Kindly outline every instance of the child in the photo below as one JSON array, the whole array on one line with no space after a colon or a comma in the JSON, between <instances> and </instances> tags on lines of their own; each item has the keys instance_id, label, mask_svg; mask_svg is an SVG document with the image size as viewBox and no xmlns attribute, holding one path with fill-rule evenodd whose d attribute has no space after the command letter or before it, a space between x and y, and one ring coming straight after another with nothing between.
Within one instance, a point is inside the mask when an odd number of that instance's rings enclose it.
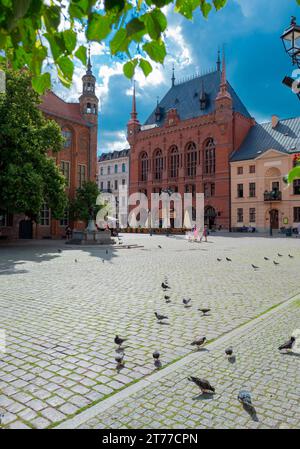
<instances>
[{"instance_id":1,"label":"child","mask_svg":"<svg viewBox=\"0 0 300 449\"><path fill-rule=\"evenodd\" d=\"M207 225L205 225L204 228L202 235L200 239L200 242L202 242L202 238L205 238L205 242L207 242L207 234L208 232Z\"/></svg>"}]
</instances>

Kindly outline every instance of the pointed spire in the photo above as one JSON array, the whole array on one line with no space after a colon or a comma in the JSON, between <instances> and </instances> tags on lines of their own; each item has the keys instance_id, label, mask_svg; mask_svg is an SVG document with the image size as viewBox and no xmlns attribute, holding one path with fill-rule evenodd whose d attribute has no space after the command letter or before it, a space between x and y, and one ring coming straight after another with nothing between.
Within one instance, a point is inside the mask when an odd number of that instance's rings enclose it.
<instances>
[{"instance_id":1,"label":"pointed spire","mask_svg":"<svg viewBox=\"0 0 300 449\"><path fill-rule=\"evenodd\" d=\"M220 52L220 48L218 48L218 52L217 63L217 71L220 71L221 69L221 65Z\"/></svg>"},{"instance_id":2,"label":"pointed spire","mask_svg":"<svg viewBox=\"0 0 300 449\"><path fill-rule=\"evenodd\" d=\"M226 97L231 99L231 96L227 89L226 69L226 62L225 53L225 49L223 46L223 50L222 69L221 78L220 89L217 98L218 99L222 97Z\"/></svg>"},{"instance_id":3,"label":"pointed spire","mask_svg":"<svg viewBox=\"0 0 300 449\"><path fill-rule=\"evenodd\" d=\"M130 123L139 123L137 116L136 103L136 96L135 83L135 79L133 82L133 90L132 105L131 118L129 122Z\"/></svg>"},{"instance_id":4,"label":"pointed spire","mask_svg":"<svg viewBox=\"0 0 300 449\"><path fill-rule=\"evenodd\" d=\"M90 54L90 46L89 44L88 51L88 58L87 71L86 73L90 75L91 73L92 75L92 68Z\"/></svg>"},{"instance_id":5,"label":"pointed spire","mask_svg":"<svg viewBox=\"0 0 300 449\"><path fill-rule=\"evenodd\" d=\"M172 87L176 86L175 85L175 69L174 64L173 62L172 73L172 80L171 78L172 82Z\"/></svg>"}]
</instances>

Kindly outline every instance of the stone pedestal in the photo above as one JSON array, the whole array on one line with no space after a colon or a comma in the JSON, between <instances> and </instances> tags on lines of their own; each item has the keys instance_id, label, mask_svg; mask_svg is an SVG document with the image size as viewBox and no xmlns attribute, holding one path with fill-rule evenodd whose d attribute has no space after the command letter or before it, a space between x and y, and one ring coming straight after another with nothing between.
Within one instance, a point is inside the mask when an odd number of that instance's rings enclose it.
<instances>
[{"instance_id":1,"label":"stone pedestal","mask_svg":"<svg viewBox=\"0 0 300 449\"><path fill-rule=\"evenodd\" d=\"M90 230L87 228L84 230L73 230L72 239L65 243L76 244L87 244L89 245L94 244L98 245L105 244L110 244L114 243L114 242L111 237L111 232L108 230Z\"/></svg>"}]
</instances>

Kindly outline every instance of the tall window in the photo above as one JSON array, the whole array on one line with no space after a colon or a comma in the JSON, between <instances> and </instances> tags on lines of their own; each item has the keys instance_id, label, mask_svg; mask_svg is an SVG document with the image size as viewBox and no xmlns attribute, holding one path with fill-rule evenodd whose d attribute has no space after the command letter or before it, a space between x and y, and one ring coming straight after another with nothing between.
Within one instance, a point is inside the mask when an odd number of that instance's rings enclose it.
<instances>
[{"instance_id":1,"label":"tall window","mask_svg":"<svg viewBox=\"0 0 300 449\"><path fill-rule=\"evenodd\" d=\"M249 197L255 197L256 195L256 184L254 183L249 183Z\"/></svg>"},{"instance_id":2,"label":"tall window","mask_svg":"<svg viewBox=\"0 0 300 449\"><path fill-rule=\"evenodd\" d=\"M9 227L13 225L13 215L6 212L6 210L0 210L0 227Z\"/></svg>"},{"instance_id":3,"label":"tall window","mask_svg":"<svg viewBox=\"0 0 300 449\"><path fill-rule=\"evenodd\" d=\"M50 224L50 210L47 204L45 203L44 203L40 212L40 224L43 226L49 226Z\"/></svg>"},{"instance_id":4,"label":"tall window","mask_svg":"<svg viewBox=\"0 0 300 449\"><path fill-rule=\"evenodd\" d=\"M186 150L186 172L187 176L192 177L196 175L197 158L197 154L196 145L192 142L187 145Z\"/></svg>"},{"instance_id":5,"label":"tall window","mask_svg":"<svg viewBox=\"0 0 300 449\"><path fill-rule=\"evenodd\" d=\"M211 137L205 144L204 155L205 162L204 166L205 170L205 174L214 174L215 172L215 145L214 141Z\"/></svg>"},{"instance_id":6,"label":"tall window","mask_svg":"<svg viewBox=\"0 0 300 449\"><path fill-rule=\"evenodd\" d=\"M118 180L115 180L114 183L114 189L117 190L118 188Z\"/></svg>"},{"instance_id":7,"label":"tall window","mask_svg":"<svg viewBox=\"0 0 300 449\"><path fill-rule=\"evenodd\" d=\"M86 166L84 165L79 164L78 167L78 186L80 187L84 186L83 185L86 180Z\"/></svg>"},{"instance_id":8,"label":"tall window","mask_svg":"<svg viewBox=\"0 0 300 449\"><path fill-rule=\"evenodd\" d=\"M237 173L238 175L242 175L243 173L243 167L238 167L237 169Z\"/></svg>"},{"instance_id":9,"label":"tall window","mask_svg":"<svg viewBox=\"0 0 300 449\"><path fill-rule=\"evenodd\" d=\"M122 185L124 186L126 182L126 180L124 179L122 179Z\"/></svg>"},{"instance_id":10,"label":"tall window","mask_svg":"<svg viewBox=\"0 0 300 449\"><path fill-rule=\"evenodd\" d=\"M205 198L211 197L215 195L215 183L205 183L204 186L204 194Z\"/></svg>"},{"instance_id":11,"label":"tall window","mask_svg":"<svg viewBox=\"0 0 300 449\"><path fill-rule=\"evenodd\" d=\"M60 220L60 226L62 227L66 227L69 223L69 211L66 209L63 216Z\"/></svg>"},{"instance_id":12,"label":"tall window","mask_svg":"<svg viewBox=\"0 0 300 449\"><path fill-rule=\"evenodd\" d=\"M294 180L293 185L293 194L296 195L300 195L300 179L296 179L298 180Z\"/></svg>"},{"instance_id":13,"label":"tall window","mask_svg":"<svg viewBox=\"0 0 300 449\"><path fill-rule=\"evenodd\" d=\"M102 166L100 169L100 174L103 175L104 171Z\"/></svg>"},{"instance_id":14,"label":"tall window","mask_svg":"<svg viewBox=\"0 0 300 449\"><path fill-rule=\"evenodd\" d=\"M253 173L251 174L255 173L255 165L250 165L249 168L249 173Z\"/></svg>"},{"instance_id":15,"label":"tall window","mask_svg":"<svg viewBox=\"0 0 300 449\"><path fill-rule=\"evenodd\" d=\"M107 174L109 175L111 172L111 168L109 165L107 169Z\"/></svg>"},{"instance_id":16,"label":"tall window","mask_svg":"<svg viewBox=\"0 0 300 449\"><path fill-rule=\"evenodd\" d=\"M141 169L141 181L147 181L148 173L148 156L146 152L143 152L140 159Z\"/></svg>"},{"instance_id":17,"label":"tall window","mask_svg":"<svg viewBox=\"0 0 300 449\"><path fill-rule=\"evenodd\" d=\"M70 148L72 144L72 132L70 130L64 129L62 131L62 135L64 138L65 139L63 145L64 148Z\"/></svg>"},{"instance_id":18,"label":"tall window","mask_svg":"<svg viewBox=\"0 0 300 449\"><path fill-rule=\"evenodd\" d=\"M125 173L126 171L126 164L124 163L122 163L122 173Z\"/></svg>"},{"instance_id":19,"label":"tall window","mask_svg":"<svg viewBox=\"0 0 300 449\"><path fill-rule=\"evenodd\" d=\"M238 208L237 211L237 222L239 222L239 223L243 222L243 208Z\"/></svg>"},{"instance_id":20,"label":"tall window","mask_svg":"<svg viewBox=\"0 0 300 449\"><path fill-rule=\"evenodd\" d=\"M104 183L102 181L100 184L100 189L103 190Z\"/></svg>"},{"instance_id":21,"label":"tall window","mask_svg":"<svg viewBox=\"0 0 300 449\"><path fill-rule=\"evenodd\" d=\"M117 173L118 173L118 166L116 163L114 167L114 172Z\"/></svg>"},{"instance_id":22,"label":"tall window","mask_svg":"<svg viewBox=\"0 0 300 449\"><path fill-rule=\"evenodd\" d=\"M111 184L111 183L109 180L107 183L107 189L110 190Z\"/></svg>"},{"instance_id":23,"label":"tall window","mask_svg":"<svg viewBox=\"0 0 300 449\"><path fill-rule=\"evenodd\" d=\"M243 196L243 184L237 184L237 197L239 198L243 198L244 194Z\"/></svg>"},{"instance_id":24,"label":"tall window","mask_svg":"<svg viewBox=\"0 0 300 449\"><path fill-rule=\"evenodd\" d=\"M66 180L66 186L69 187L70 183L70 162L66 161L61 161L60 166L62 172Z\"/></svg>"},{"instance_id":25,"label":"tall window","mask_svg":"<svg viewBox=\"0 0 300 449\"><path fill-rule=\"evenodd\" d=\"M249 221L250 223L254 223L256 220L256 209L254 208L250 208L249 211Z\"/></svg>"},{"instance_id":26,"label":"tall window","mask_svg":"<svg viewBox=\"0 0 300 449\"><path fill-rule=\"evenodd\" d=\"M294 209L294 222L299 223L300 223L300 207L296 207L292 208Z\"/></svg>"},{"instance_id":27,"label":"tall window","mask_svg":"<svg viewBox=\"0 0 300 449\"><path fill-rule=\"evenodd\" d=\"M159 149L157 149L154 154L154 179L156 180L160 180L162 179L163 165L163 160L162 151Z\"/></svg>"},{"instance_id":28,"label":"tall window","mask_svg":"<svg viewBox=\"0 0 300 449\"><path fill-rule=\"evenodd\" d=\"M170 178L176 178L178 177L179 165L179 155L178 148L175 146L173 146L170 151Z\"/></svg>"}]
</instances>

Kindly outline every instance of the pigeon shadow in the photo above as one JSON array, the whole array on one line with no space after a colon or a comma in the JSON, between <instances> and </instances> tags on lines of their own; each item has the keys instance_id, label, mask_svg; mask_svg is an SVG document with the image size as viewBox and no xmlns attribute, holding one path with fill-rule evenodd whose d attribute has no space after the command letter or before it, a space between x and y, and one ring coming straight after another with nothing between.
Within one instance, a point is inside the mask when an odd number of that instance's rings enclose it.
<instances>
[{"instance_id":1,"label":"pigeon shadow","mask_svg":"<svg viewBox=\"0 0 300 449\"><path fill-rule=\"evenodd\" d=\"M259 422L258 415L257 417L257 413L254 407L248 406L244 404L243 403L243 408L247 413L253 421L258 422Z\"/></svg>"},{"instance_id":2,"label":"pigeon shadow","mask_svg":"<svg viewBox=\"0 0 300 449\"><path fill-rule=\"evenodd\" d=\"M234 355L228 358L229 363L233 364L236 363L236 356Z\"/></svg>"},{"instance_id":3,"label":"pigeon shadow","mask_svg":"<svg viewBox=\"0 0 300 449\"><path fill-rule=\"evenodd\" d=\"M185 305L184 308L187 309L192 307L192 305Z\"/></svg>"},{"instance_id":4,"label":"pigeon shadow","mask_svg":"<svg viewBox=\"0 0 300 449\"><path fill-rule=\"evenodd\" d=\"M205 348L198 348L194 351L197 352L209 352L209 349Z\"/></svg>"},{"instance_id":5,"label":"pigeon shadow","mask_svg":"<svg viewBox=\"0 0 300 449\"><path fill-rule=\"evenodd\" d=\"M281 355L285 355L297 357L300 357L300 353L292 352L281 352Z\"/></svg>"},{"instance_id":6,"label":"pigeon shadow","mask_svg":"<svg viewBox=\"0 0 300 449\"><path fill-rule=\"evenodd\" d=\"M200 394L199 395L192 398L192 399L196 401L201 400L206 400L213 399L215 393L213 392L210 393L208 392Z\"/></svg>"},{"instance_id":7,"label":"pigeon shadow","mask_svg":"<svg viewBox=\"0 0 300 449\"><path fill-rule=\"evenodd\" d=\"M125 368L125 364L121 363L123 364L117 364L116 369L116 370L118 374L122 371L121 370Z\"/></svg>"},{"instance_id":8,"label":"pigeon shadow","mask_svg":"<svg viewBox=\"0 0 300 449\"><path fill-rule=\"evenodd\" d=\"M159 321L158 324L163 325L170 325L170 323L168 322L163 322Z\"/></svg>"}]
</instances>

